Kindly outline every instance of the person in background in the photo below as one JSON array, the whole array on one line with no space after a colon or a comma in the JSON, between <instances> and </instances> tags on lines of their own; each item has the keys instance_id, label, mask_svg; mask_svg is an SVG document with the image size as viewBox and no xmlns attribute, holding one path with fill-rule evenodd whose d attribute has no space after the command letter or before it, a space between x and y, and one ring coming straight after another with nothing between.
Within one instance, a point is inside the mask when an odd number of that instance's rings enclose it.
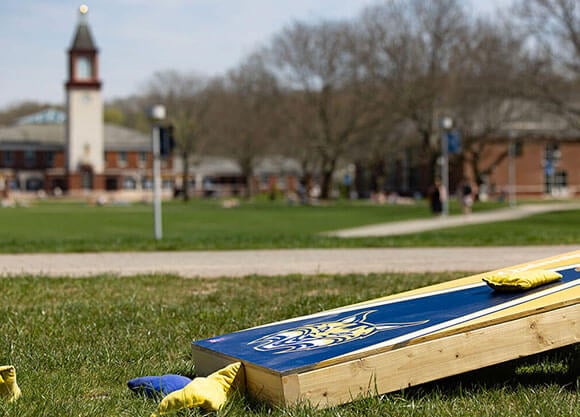
<instances>
[{"instance_id":1,"label":"person in background","mask_svg":"<svg viewBox=\"0 0 580 417\"><path fill-rule=\"evenodd\" d=\"M446 197L446 191L440 181L437 177L434 182L429 191L429 195L431 211L434 215L442 215L442 204Z\"/></svg>"},{"instance_id":2,"label":"person in background","mask_svg":"<svg viewBox=\"0 0 580 417\"><path fill-rule=\"evenodd\" d=\"M460 188L461 196L460 194L461 200L462 210L463 214L467 214L471 213L474 200L473 195L473 189L470 182L468 178L464 178L462 182L461 189Z\"/></svg>"}]
</instances>

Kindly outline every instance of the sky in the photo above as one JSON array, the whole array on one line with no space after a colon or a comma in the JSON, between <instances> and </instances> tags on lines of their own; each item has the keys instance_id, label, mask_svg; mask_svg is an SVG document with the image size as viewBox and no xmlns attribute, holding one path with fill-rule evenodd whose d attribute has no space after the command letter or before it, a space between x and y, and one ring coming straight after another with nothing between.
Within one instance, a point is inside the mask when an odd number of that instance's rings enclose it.
<instances>
[{"instance_id":1,"label":"sky","mask_svg":"<svg viewBox=\"0 0 580 417\"><path fill-rule=\"evenodd\" d=\"M222 74L237 66L242 59L258 48L267 44L270 38L287 25L295 21L315 22L325 20L357 18L363 8L382 0L85 0L89 8L88 21L95 42L99 50L100 77L103 82L102 92L105 101L137 95L156 72L172 69L182 72L210 76ZM0 0L0 110L25 101L31 101L61 105L65 100L64 84L66 76L67 54L78 22L79 8L84 0ZM470 3L475 13L492 13L498 8L504 8L510 0L462 0Z\"/></svg>"}]
</instances>

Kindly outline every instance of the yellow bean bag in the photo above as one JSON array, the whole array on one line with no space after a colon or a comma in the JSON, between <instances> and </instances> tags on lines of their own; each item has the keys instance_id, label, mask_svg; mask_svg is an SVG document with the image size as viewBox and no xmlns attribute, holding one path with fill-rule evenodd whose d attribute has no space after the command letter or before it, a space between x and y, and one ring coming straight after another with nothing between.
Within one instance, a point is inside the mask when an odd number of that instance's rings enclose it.
<instances>
[{"instance_id":1,"label":"yellow bean bag","mask_svg":"<svg viewBox=\"0 0 580 417\"><path fill-rule=\"evenodd\" d=\"M21 396L21 391L17 384L16 379L16 372L14 366L8 365L0 366L0 398L6 399L9 402L15 401L17 399Z\"/></svg>"},{"instance_id":2,"label":"yellow bean bag","mask_svg":"<svg viewBox=\"0 0 580 417\"><path fill-rule=\"evenodd\" d=\"M499 272L486 275L482 278L492 289L499 291L517 291L528 290L535 287L556 281L562 278L562 275L556 272L547 270L536 269L532 270L517 272Z\"/></svg>"},{"instance_id":3,"label":"yellow bean bag","mask_svg":"<svg viewBox=\"0 0 580 417\"><path fill-rule=\"evenodd\" d=\"M157 410L150 417L157 417L173 413L187 408L200 407L206 410L215 411L219 410L226 402L230 397L233 391L232 386L241 367L241 362L236 362L206 377L199 377L195 378L187 385L182 389L172 392L162 399Z\"/></svg>"}]
</instances>

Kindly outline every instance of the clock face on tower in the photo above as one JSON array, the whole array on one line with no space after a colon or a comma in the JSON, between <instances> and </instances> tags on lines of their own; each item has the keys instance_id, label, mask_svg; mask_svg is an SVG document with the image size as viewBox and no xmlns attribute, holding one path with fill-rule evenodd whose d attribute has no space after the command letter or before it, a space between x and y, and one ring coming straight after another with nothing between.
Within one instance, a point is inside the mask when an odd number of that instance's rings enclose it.
<instances>
[{"instance_id":1,"label":"clock face on tower","mask_svg":"<svg viewBox=\"0 0 580 417\"><path fill-rule=\"evenodd\" d=\"M92 79L92 64L90 58L87 56L78 56L75 62L76 66L75 67L75 74L77 79L82 80Z\"/></svg>"}]
</instances>

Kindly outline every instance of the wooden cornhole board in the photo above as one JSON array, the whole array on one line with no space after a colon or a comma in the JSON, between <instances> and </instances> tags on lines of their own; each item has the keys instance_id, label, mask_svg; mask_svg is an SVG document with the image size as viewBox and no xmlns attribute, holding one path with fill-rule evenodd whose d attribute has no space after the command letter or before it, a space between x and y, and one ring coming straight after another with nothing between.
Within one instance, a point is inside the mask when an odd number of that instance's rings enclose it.
<instances>
[{"instance_id":1,"label":"wooden cornhole board","mask_svg":"<svg viewBox=\"0 0 580 417\"><path fill-rule=\"evenodd\" d=\"M489 288L481 279L485 273L365 302L193 342L193 359L198 376L206 375L233 362L242 361L245 374L245 390L250 396L279 405L289 405L305 401L321 408L351 401L358 397L384 393L580 342L580 250L504 269L508 272L535 269L552 269L563 274L563 280L524 292L500 293Z\"/></svg>"}]
</instances>

